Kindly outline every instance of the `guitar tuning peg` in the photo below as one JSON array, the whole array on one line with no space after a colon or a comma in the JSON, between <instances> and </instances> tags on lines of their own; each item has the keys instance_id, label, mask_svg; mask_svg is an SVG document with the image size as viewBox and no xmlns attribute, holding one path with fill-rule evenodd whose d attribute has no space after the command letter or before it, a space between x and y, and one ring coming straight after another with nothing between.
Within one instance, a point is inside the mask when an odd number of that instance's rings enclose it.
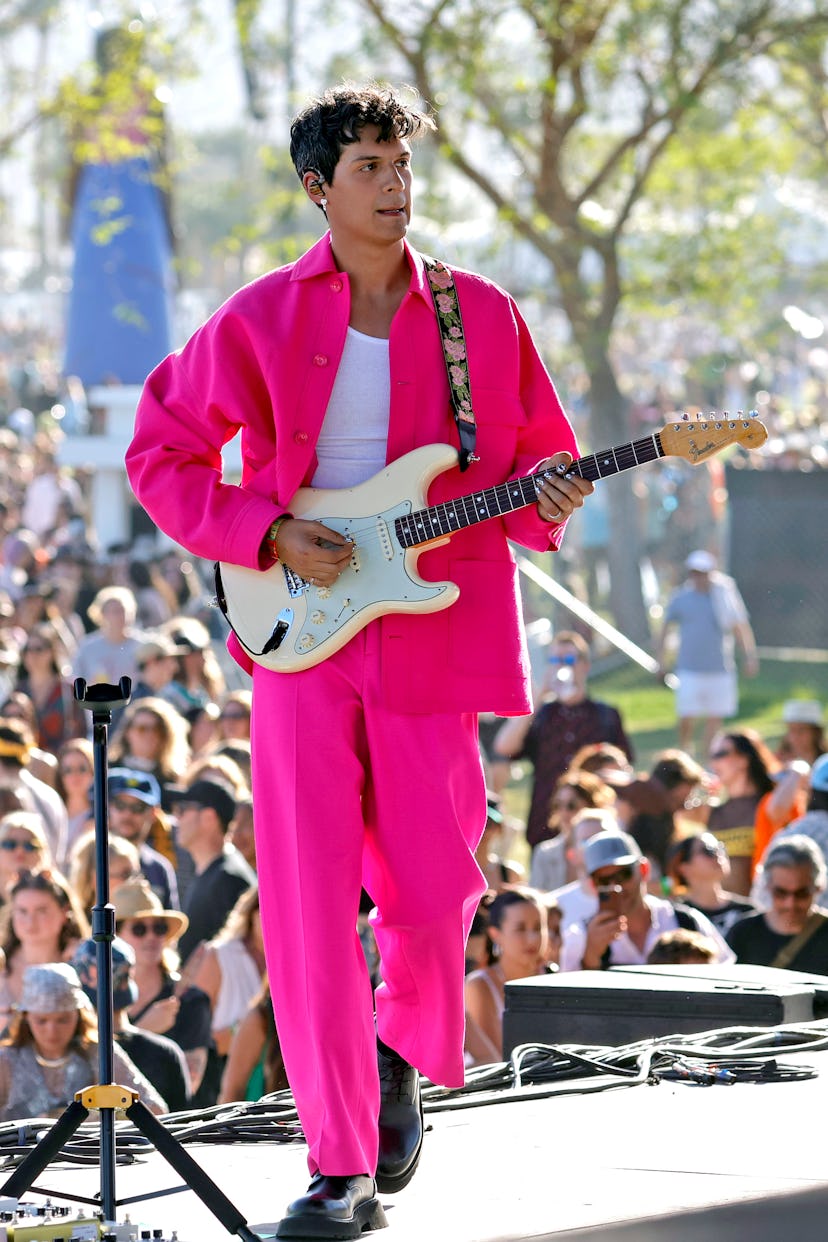
<instances>
[{"instance_id":1,"label":"guitar tuning peg","mask_svg":"<svg viewBox=\"0 0 828 1242\"><path fill-rule=\"evenodd\" d=\"M687 412L683 412L681 416L682 420L685 421L689 421L690 416Z\"/></svg>"},{"instance_id":2,"label":"guitar tuning peg","mask_svg":"<svg viewBox=\"0 0 828 1242\"><path fill-rule=\"evenodd\" d=\"M756 409L750 410L749 416L751 419L755 419L759 417L759 413Z\"/></svg>"},{"instance_id":3,"label":"guitar tuning peg","mask_svg":"<svg viewBox=\"0 0 828 1242\"><path fill-rule=\"evenodd\" d=\"M723 410L721 415L721 419L726 421L730 418L730 414L727 410Z\"/></svg>"}]
</instances>

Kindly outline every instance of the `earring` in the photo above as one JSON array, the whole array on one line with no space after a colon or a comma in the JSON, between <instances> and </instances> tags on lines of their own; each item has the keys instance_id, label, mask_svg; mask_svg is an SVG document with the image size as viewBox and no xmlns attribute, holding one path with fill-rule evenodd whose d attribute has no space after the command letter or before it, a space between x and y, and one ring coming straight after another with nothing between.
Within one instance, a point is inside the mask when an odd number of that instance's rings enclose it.
<instances>
[{"instance_id":1,"label":"earring","mask_svg":"<svg viewBox=\"0 0 828 1242\"><path fill-rule=\"evenodd\" d=\"M327 202L328 202L327 198L323 196L319 201L319 204L323 209L327 207Z\"/></svg>"}]
</instances>

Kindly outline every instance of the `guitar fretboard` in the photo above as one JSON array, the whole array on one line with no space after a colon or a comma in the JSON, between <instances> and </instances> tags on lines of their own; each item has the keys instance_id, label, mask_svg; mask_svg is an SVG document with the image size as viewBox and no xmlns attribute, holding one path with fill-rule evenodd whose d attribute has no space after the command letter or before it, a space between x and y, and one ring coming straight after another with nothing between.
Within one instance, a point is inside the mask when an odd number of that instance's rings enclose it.
<instances>
[{"instance_id":1,"label":"guitar fretboard","mask_svg":"<svg viewBox=\"0 0 828 1242\"><path fill-rule=\"evenodd\" d=\"M544 479L544 472L539 472L413 512L395 520L394 528L401 547L410 548L475 524L525 507L536 502L538 485ZM591 482L654 460L664 455L659 434L655 434L594 454L590 454L575 460L567 470Z\"/></svg>"}]
</instances>

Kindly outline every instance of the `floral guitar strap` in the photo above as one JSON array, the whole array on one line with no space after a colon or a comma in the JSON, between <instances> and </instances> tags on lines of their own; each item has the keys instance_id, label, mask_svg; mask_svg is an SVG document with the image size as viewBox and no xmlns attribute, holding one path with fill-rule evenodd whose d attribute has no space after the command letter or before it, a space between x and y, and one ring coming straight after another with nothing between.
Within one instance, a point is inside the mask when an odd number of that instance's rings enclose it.
<instances>
[{"instance_id":1,"label":"floral guitar strap","mask_svg":"<svg viewBox=\"0 0 828 1242\"><path fill-rule=\"evenodd\" d=\"M476 422L472 406L467 351L458 296L452 273L439 260L426 256L422 256L426 270L439 324L452 404L460 442L460 470L465 471L472 462L480 460L475 453L476 435Z\"/></svg>"}]
</instances>

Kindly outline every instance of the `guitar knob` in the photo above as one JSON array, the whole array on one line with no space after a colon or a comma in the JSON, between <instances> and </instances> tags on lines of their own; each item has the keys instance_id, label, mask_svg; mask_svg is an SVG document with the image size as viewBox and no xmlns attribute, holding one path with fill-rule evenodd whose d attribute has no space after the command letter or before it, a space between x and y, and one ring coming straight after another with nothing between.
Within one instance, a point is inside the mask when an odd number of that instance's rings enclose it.
<instances>
[{"instance_id":1,"label":"guitar knob","mask_svg":"<svg viewBox=\"0 0 828 1242\"><path fill-rule=\"evenodd\" d=\"M302 651L309 651L315 644L315 639L310 634L304 633L296 644L297 650Z\"/></svg>"},{"instance_id":2,"label":"guitar knob","mask_svg":"<svg viewBox=\"0 0 828 1242\"><path fill-rule=\"evenodd\" d=\"M325 586L321 586L316 589L317 597L322 600L330 599L332 594L331 588Z\"/></svg>"},{"instance_id":3,"label":"guitar knob","mask_svg":"<svg viewBox=\"0 0 828 1242\"><path fill-rule=\"evenodd\" d=\"M325 620L325 613L320 610L314 610L309 617L312 624L319 625L323 624Z\"/></svg>"}]
</instances>

